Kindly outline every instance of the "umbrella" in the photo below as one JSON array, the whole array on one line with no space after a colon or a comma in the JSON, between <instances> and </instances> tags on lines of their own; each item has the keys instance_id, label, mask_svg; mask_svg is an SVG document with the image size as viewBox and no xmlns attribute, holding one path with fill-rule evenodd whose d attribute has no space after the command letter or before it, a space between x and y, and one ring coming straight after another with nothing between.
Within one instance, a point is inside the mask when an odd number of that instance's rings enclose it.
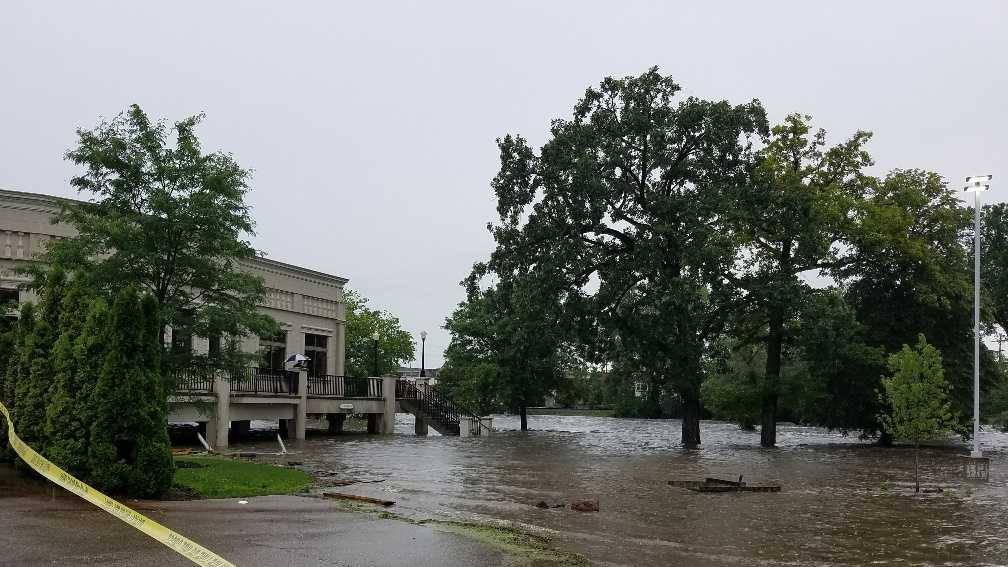
<instances>
[{"instance_id":1,"label":"umbrella","mask_svg":"<svg viewBox=\"0 0 1008 567\"><path fill-rule=\"evenodd\" d=\"M310 362L311 359L301 354L292 354L285 359L285 363L294 365L293 367L301 368L307 365L304 363Z\"/></svg>"}]
</instances>

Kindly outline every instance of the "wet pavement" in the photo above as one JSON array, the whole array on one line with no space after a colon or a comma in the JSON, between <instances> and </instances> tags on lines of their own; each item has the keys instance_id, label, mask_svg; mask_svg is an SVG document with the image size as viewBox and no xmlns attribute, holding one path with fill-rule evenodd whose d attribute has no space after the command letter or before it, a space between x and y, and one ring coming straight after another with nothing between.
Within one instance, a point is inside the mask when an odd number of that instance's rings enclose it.
<instances>
[{"instance_id":1,"label":"wet pavement","mask_svg":"<svg viewBox=\"0 0 1008 567\"><path fill-rule=\"evenodd\" d=\"M250 497L246 506L235 500L157 502L127 502L138 511L194 540L241 567L374 566L418 567L425 566L513 565L522 563L491 547L458 535L393 520L380 520L364 514L338 511L334 504L320 499L292 496ZM48 488L16 486L0 481L0 566L103 566L108 567L189 566L193 564L152 539L82 501L66 495L49 496Z\"/></svg>"},{"instance_id":2,"label":"wet pavement","mask_svg":"<svg viewBox=\"0 0 1008 567\"><path fill-rule=\"evenodd\" d=\"M758 433L741 431L729 423L702 422L703 447L690 451L677 447L680 426L677 420L634 420L591 417L529 416L532 432L504 431L482 438L414 437L411 417L398 415L396 436L313 434L306 442L290 444L293 454L287 457L331 487L348 480L365 481L329 490L396 500L395 513L410 517L499 522L551 535L558 548L584 554L595 564L617 566L813 566L912 565L973 566L1008 565L1008 434L985 432L980 436L991 462L991 482L977 483L960 479L958 457L969 449L958 444L922 449L922 484L943 487L943 494L913 495L913 450L906 448L881 448L819 429L781 425L778 449L760 449ZM343 512L331 501L297 497L253 498L246 507L233 500L141 503L142 512L211 548L242 567L262 565L505 565L518 560L461 536L368 515ZM165 548L81 502L19 489L0 480L0 565L187 565ZM737 478L782 485L780 494L700 494L667 485L668 479ZM534 507L541 499L551 504L598 498L601 512L587 513ZM264 434L262 440L235 445L236 450L276 452L276 441ZM495 416L497 428L517 429L515 417Z\"/></svg>"},{"instance_id":3,"label":"wet pavement","mask_svg":"<svg viewBox=\"0 0 1008 567\"><path fill-rule=\"evenodd\" d=\"M906 448L881 448L819 429L781 425L778 449L760 449L758 433L741 431L729 423L702 422L703 448L690 452L677 447L680 426L677 420L635 420L589 417L530 416L531 432L506 431L484 438L414 437L410 416L399 416L396 436L315 436L293 449L304 468L328 479L361 479L381 482L351 485L338 490L397 500L396 512L420 518L501 520L552 533L560 548L585 554L597 564L635 566L807 565L854 566L877 564L969 566L1008 564L1008 435L987 431L981 436L992 462L990 483L973 483L959 479L959 454L967 453L967 447L938 447L921 450L922 483L945 488L944 493L913 496L913 452ZM778 494L699 494L667 485L670 479L737 478L741 473L748 482L782 484ZM600 513L579 513L561 509L539 509L533 505L542 499L551 503L598 498ZM518 428L514 417L496 416L495 427ZM275 443L263 442L238 446L269 451Z\"/></svg>"}]
</instances>

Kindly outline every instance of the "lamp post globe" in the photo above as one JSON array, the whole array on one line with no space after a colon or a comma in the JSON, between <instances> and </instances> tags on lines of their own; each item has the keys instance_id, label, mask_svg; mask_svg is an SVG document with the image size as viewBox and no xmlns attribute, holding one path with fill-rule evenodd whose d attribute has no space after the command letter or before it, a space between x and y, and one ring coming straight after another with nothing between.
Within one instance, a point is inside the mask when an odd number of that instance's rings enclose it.
<instances>
[{"instance_id":1,"label":"lamp post globe","mask_svg":"<svg viewBox=\"0 0 1008 567\"><path fill-rule=\"evenodd\" d=\"M421 351L421 364L419 376L422 377L426 377L425 364L425 340L427 335L427 331L421 331L420 335L422 344Z\"/></svg>"}]
</instances>

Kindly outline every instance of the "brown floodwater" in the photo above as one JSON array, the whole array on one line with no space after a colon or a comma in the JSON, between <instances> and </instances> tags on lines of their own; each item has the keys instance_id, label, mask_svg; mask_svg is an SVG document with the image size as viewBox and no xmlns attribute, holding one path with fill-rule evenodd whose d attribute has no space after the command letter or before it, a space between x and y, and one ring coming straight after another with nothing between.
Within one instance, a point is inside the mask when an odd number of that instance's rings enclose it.
<instances>
[{"instance_id":1,"label":"brown floodwater","mask_svg":"<svg viewBox=\"0 0 1008 567\"><path fill-rule=\"evenodd\" d=\"M508 521L551 532L561 547L586 554L594 563L606 565L799 565L1007 565L1008 557L1008 435L986 431L981 438L992 461L990 483L977 483L960 480L958 455L968 452L964 446L934 447L921 450L922 484L945 487L942 494L913 495L913 451L907 448L880 448L816 428L780 425L777 449L758 448L759 435L726 423L702 422L702 448L688 451L677 447L681 427L678 420L638 420L575 416L529 416L530 433L517 432L517 418L496 415L495 426L504 431L483 438L413 437L412 416L397 416L397 435L385 437L360 435L314 436L292 448L303 467L327 478L381 481L349 486L342 490L396 499L396 512L412 516ZM670 479L736 478L741 474L748 482L781 484L781 493L701 494L667 485ZM598 498L600 513L535 508L540 499L552 503ZM236 447L275 450L274 442L261 441Z\"/></svg>"}]
</instances>

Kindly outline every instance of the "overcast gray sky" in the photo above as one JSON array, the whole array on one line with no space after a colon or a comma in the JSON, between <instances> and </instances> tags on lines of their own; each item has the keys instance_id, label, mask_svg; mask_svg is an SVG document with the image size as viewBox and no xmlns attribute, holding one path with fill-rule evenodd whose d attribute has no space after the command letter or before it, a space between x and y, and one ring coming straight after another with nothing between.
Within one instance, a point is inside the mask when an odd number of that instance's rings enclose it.
<instances>
[{"instance_id":1,"label":"overcast gray sky","mask_svg":"<svg viewBox=\"0 0 1008 567\"><path fill-rule=\"evenodd\" d=\"M488 255L492 242L484 227L495 211L489 183L498 167L495 138L514 131L541 145L551 118L567 115L586 87L609 75L635 75L656 64L693 95L740 102L759 97L775 121L794 110L808 113L836 139L860 128L876 133L870 147L880 173L896 167L933 169L957 184L969 174L995 174L992 201L1008 197L1008 3L1000 2L475 2L51 2L6 0L0 7L0 188L69 196L73 168L62 160L78 126L89 127L137 102L152 116L176 119L205 110L201 136L207 148L231 151L242 165L255 170L250 200L258 225L255 244L273 258L350 278L350 286L396 314L409 331L429 330L427 366L439 366L448 335L439 327L464 294L458 284L473 262Z\"/></svg>"}]
</instances>

